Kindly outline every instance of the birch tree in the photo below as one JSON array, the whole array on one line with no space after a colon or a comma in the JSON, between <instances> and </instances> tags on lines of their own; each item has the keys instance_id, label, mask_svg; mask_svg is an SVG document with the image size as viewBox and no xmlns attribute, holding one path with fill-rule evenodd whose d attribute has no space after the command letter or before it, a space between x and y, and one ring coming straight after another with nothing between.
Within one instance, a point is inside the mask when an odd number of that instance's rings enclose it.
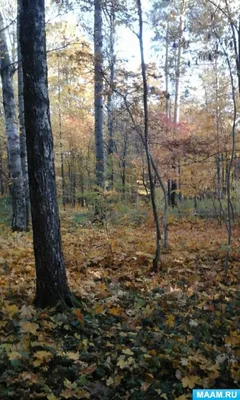
<instances>
[{"instance_id":1,"label":"birch tree","mask_svg":"<svg viewBox=\"0 0 240 400\"><path fill-rule=\"evenodd\" d=\"M22 67L21 52L19 36L20 25L19 22L19 6L18 4L17 27L17 48L18 70L18 114L19 112L18 119L19 123L20 151L21 164L23 177L24 192L25 196L26 216L26 228L28 231L29 225L30 208L29 189L28 170L27 157L26 136L24 116L24 110L23 87L23 74Z\"/></svg>"},{"instance_id":2,"label":"birch tree","mask_svg":"<svg viewBox=\"0 0 240 400\"><path fill-rule=\"evenodd\" d=\"M8 161L10 181L10 190L12 202L12 231L22 231L26 229L26 214L23 178L20 155L20 147L16 114L16 108L14 95L13 76L14 71L11 62L7 43L2 14L0 12L0 66L1 70L2 92L5 120L5 124L7 141Z\"/></svg>"}]
</instances>

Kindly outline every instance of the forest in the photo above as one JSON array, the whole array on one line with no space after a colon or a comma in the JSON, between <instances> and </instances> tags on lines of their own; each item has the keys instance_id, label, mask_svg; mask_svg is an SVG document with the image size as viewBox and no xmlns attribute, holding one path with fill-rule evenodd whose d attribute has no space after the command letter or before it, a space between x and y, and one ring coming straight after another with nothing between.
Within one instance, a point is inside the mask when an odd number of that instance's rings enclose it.
<instances>
[{"instance_id":1,"label":"forest","mask_svg":"<svg viewBox=\"0 0 240 400\"><path fill-rule=\"evenodd\" d=\"M88 0L0 0L0 300L0 400L61 400L65 399L116 400L184 400L202 398L240 398L240 140L240 0Z\"/></svg>"}]
</instances>

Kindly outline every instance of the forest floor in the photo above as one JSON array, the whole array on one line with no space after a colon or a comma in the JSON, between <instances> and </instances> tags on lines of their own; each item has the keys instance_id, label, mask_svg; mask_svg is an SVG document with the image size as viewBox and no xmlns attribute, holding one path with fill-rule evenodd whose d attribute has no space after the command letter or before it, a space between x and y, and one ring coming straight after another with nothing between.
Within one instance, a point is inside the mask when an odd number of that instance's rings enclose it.
<instances>
[{"instance_id":1,"label":"forest floor","mask_svg":"<svg viewBox=\"0 0 240 400\"><path fill-rule=\"evenodd\" d=\"M169 249L162 257L159 274L154 276L149 274L154 246L154 231L151 218L142 223L124 220L122 224L93 225L87 221L81 224L81 213L77 216L69 212L62 213L63 247L71 290L82 299L82 307L64 312L56 309L38 311L32 305L35 287L35 273L31 234L13 233L3 224L0 228L0 290L0 399L45 399L49 400L66 399L133 399L137 400L146 399L191 399L192 388L240 388L240 297L239 293L240 263L240 225L234 227L234 235L228 274L223 271L226 246L226 230L216 222L199 219L170 219L169 230Z\"/></svg>"}]
</instances>

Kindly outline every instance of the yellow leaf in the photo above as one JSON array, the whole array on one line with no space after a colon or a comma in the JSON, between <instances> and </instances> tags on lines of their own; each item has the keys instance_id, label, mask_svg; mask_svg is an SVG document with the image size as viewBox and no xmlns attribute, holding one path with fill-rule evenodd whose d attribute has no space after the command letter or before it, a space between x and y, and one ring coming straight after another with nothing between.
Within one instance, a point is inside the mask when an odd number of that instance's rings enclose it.
<instances>
[{"instance_id":1,"label":"yellow leaf","mask_svg":"<svg viewBox=\"0 0 240 400\"><path fill-rule=\"evenodd\" d=\"M19 312L19 308L14 304L10 305L8 303L5 307L5 310L10 317L12 316L18 312Z\"/></svg>"},{"instance_id":2,"label":"yellow leaf","mask_svg":"<svg viewBox=\"0 0 240 400\"><path fill-rule=\"evenodd\" d=\"M107 341L105 346L108 347L114 347L114 345L109 341Z\"/></svg>"},{"instance_id":3,"label":"yellow leaf","mask_svg":"<svg viewBox=\"0 0 240 400\"><path fill-rule=\"evenodd\" d=\"M199 384L199 377L195 376L191 376L187 377L184 377L182 380L182 384L184 388L189 387L191 389L193 389L198 382Z\"/></svg>"},{"instance_id":4,"label":"yellow leaf","mask_svg":"<svg viewBox=\"0 0 240 400\"><path fill-rule=\"evenodd\" d=\"M114 383L114 381L112 377L109 377L106 381L107 386L112 386Z\"/></svg>"},{"instance_id":5,"label":"yellow leaf","mask_svg":"<svg viewBox=\"0 0 240 400\"><path fill-rule=\"evenodd\" d=\"M131 349L127 348L125 349L123 349L122 352L123 353L126 355L134 355L134 354Z\"/></svg>"},{"instance_id":6,"label":"yellow leaf","mask_svg":"<svg viewBox=\"0 0 240 400\"><path fill-rule=\"evenodd\" d=\"M170 326L168 327L172 328L174 327L175 319L174 315L171 314L167 316L165 323L165 325Z\"/></svg>"},{"instance_id":7,"label":"yellow leaf","mask_svg":"<svg viewBox=\"0 0 240 400\"><path fill-rule=\"evenodd\" d=\"M237 331L232 331L230 335L231 336L226 337L225 339L225 343L231 345L235 346L236 345L240 345L240 336Z\"/></svg>"},{"instance_id":8,"label":"yellow leaf","mask_svg":"<svg viewBox=\"0 0 240 400\"><path fill-rule=\"evenodd\" d=\"M33 363L34 366L37 367L43 364L48 362L53 356L51 352L47 351L36 351L38 352L34 353L34 358L36 359Z\"/></svg>"},{"instance_id":9,"label":"yellow leaf","mask_svg":"<svg viewBox=\"0 0 240 400\"><path fill-rule=\"evenodd\" d=\"M47 330L51 330L55 329L57 325L54 323L50 321L44 320L40 323L44 326L44 328Z\"/></svg>"},{"instance_id":10,"label":"yellow leaf","mask_svg":"<svg viewBox=\"0 0 240 400\"><path fill-rule=\"evenodd\" d=\"M125 357L121 357L121 355L119 359L118 358L117 366L118 366L122 369L126 368L126 366L127 368L129 364L126 362Z\"/></svg>"},{"instance_id":11,"label":"yellow leaf","mask_svg":"<svg viewBox=\"0 0 240 400\"><path fill-rule=\"evenodd\" d=\"M79 309L75 309L73 312L79 321L82 323L84 322L84 317L80 310Z\"/></svg>"},{"instance_id":12,"label":"yellow leaf","mask_svg":"<svg viewBox=\"0 0 240 400\"><path fill-rule=\"evenodd\" d=\"M149 351L149 355L156 356L157 354L156 350L154 349L153 349Z\"/></svg>"},{"instance_id":13,"label":"yellow leaf","mask_svg":"<svg viewBox=\"0 0 240 400\"><path fill-rule=\"evenodd\" d=\"M64 386L69 389L77 387L77 386L76 382L72 383L71 384L71 380L70 382L66 377L64 380Z\"/></svg>"},{"instance_id":14,"label":"yellow leaf","mask_svg":"<svg viewBox=\"0 0 240 400\"><path fill-rule=\"evenodd\" d=\"M125 356L120 356L118 360L117 365L118 366L122 369L127 368L131 365L135 364L135 359L134 361L133 357L128 357L130 358L125 359Z\"/></svg>"},{"instance_id":15,"label":"yellow leaf","mask_svg":"<svg viewBox=\"0 0 240 400\"><path fill-rule=\"evenodd\" d=\"M79 388L75 390L75 397L78 399L89 399L91 395L90 394L90 393L85 390Z\"/></svg>"},{"instance_id":16,"label":"yellow leaf","mask_svg":"<svg viewBox=\"0 0 240 400\"><path fill-rule=\"evenodd\" d=\"M22 357L23 356L19 353L15 351L14 351L10 353L8 353L8 357L10 361L12 360L21 359Z\"/></svg>"},{"instance_id":17,"label":"yellow leaf","mask_svg":"<svg viewBox=\"0 0 240 400\"><path fill-rule=\"evenodd\" d=\"M121 383L122 377L123 376L118 375L116 376L115 376L114 380L115 386L117 386Z\"/></svg>"},{"instance_id":18,"label":"yellow leaf","mask_svg":"<svg viewBox=\"0 0 240 400\"><path fill-rule=\"evenodd\" d=\"M79 360L79 352L73 353L75 352L67 352L66 354L67 358L68 358L75 361Z\"/></svg>"},{"instance_id":19,"label":"yellow leaf","mask_svg":"<svg viewBox=\"0 0 240 400\"><path fill-rule=\"evenodd\" d=\"M58 400L58 398L53 394L51 394L47 396L47 400Z\"/></svg>"},{"instance_id":20,"label":"yellow leaf","mask_svg":"<svg viewBox=\"0 0 240 400\"><path fill-rule=\"evenodd\" d=\"M167 394L165 393L163 393L163 395L162 393L160 397L166 400L168 400Z\"/></svg>"},{"instance_id":21,"label":"yellow leaf","mask_svg":"<svg viewBox=\"0 0 240 400\"><path fill-rule=\"evenodd\" d=\"M101 304L95 309L95 313L98 314L102 314L104 310L104 306L105 305Z\"/></svg>"},{"instance_id":22,"label":"yellow leaf","mask_svg":"<svg viewBox=\"0 0 240 400\"><path fill-rule=\"evenodd\" d=\"M189 398L187 396L183 395L182 395L178 397L174 400L186 400Z\"/></svg>"},{"instance_id":23,"label":"yellow leaf","mask_svg":"<svg viewBox=\"0 0 240 400\"><path fill-rule=\"evenodd\" d=\"M35 323L27 322L22 322L20 323L21 331L24 333L32 333L30 334L36 335L37 330L39 329L39 325Z\"/></svg>"},{"instance_id":24,"label":"yellow leaf","mask_svg":"<svg viewBox=\"0 0 240 400\"><path fill-rule=\"evenodd\" d=\"M73 393L72 389L68 388L64 390L61 392L61 397L65 398L66 399L72 398L74 395L74 391Z\"/></svg>"},{"instance_id":25,"label":"yellow leaf","mask_svg":"<svg viewBox=\"0 0 240 400\"><path fill-rule=\"evenodd\" d=\"M116 316L119 316L122 312L122 308L120 307L114 307L108 310L109 314Z\"/></svg>"}]
</instances>

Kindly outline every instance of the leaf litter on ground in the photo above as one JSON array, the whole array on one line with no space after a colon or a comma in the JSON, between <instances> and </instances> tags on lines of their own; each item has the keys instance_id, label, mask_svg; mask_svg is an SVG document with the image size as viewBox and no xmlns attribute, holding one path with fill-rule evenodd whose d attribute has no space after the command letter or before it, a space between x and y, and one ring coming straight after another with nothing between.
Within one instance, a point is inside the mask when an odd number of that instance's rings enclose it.
<instances>
[{"instance_id":1,"label":"leaf litter on ground","mask_svg":"<svg viewBox=\"0 0 240 400\"><path fill-rule=\"evenodd\" d=\"M234 237L228 275L223 272L224 256L222 245L225 241L224 228L211 221L184 221L171 224L169 249L162 257L159 274L154 276L149 275L151 256L154 252L154 233L151 221L139 226L109 226L110 233L100 226L73 227L66 215L63 220L63 244L69 282L73 292L82 299L82 308L65 311L58 309L36 310L32 305L34 297L35 279L34 261L30 234L12 233L5 230L0 239L1 298L0 319L0 399L45 399L49 400L68 399L190 399L192 388L240 388L240 332L239 259L239 228L234 226Z\"/></svg>"}]
</instances>

